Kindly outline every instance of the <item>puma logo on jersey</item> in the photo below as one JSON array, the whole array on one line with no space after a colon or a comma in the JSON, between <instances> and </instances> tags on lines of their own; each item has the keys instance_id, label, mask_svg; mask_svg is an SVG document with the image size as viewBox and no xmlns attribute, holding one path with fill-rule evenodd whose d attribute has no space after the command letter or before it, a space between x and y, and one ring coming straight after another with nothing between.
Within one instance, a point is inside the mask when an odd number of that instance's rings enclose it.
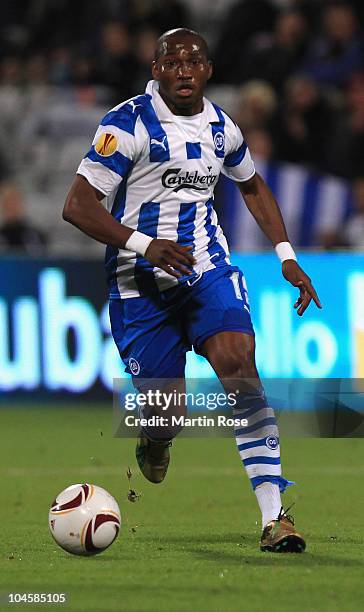
<instances>
[{"instance_id":1,"label":"puma logo on jersey","mask_svg":"<svg viewBox=\"0 0 364 612\"><path fill-rule=\"evenodd\" d=\"M165 143L167 136L165 135L161 141L158 140L154 138L151 138L150 144L153 145L161 146L165 151L167 151L167 147Z\"/></svg>"},{"instance_id":2,"label":"puma logo on jersey","mask_svg":"<svg viewBox=\"0 0 364 612\"><path fill-rule=\"evenodd\" d=\"M130 101L129 103L132 108L132 112L134 113L136 108L140 106L142 106L142 104L135 104L135 102L134 101Z\"/></svg>"}]
</instances>

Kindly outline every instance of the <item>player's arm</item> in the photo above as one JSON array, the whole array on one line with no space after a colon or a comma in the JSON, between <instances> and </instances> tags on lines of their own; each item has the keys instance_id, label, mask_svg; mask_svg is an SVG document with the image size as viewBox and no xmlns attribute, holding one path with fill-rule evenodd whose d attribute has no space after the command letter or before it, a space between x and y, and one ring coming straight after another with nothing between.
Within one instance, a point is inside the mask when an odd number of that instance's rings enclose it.
<instances>
[{"instance_id":1,"label":"player's arm","mask_svg":"<svg viewBox=\"0 0 364 612\"><path fill-rule=\"evenodd\" d=\"M282 272L284 277L294 286L299 288L300 294L294 305L297 310L298 315L302 315L307 308L311 301L313 299L318 308L322 307L316 292L312 284L310 279L298 264L295 258L294 251L290 246L282 215L277 202L268 186L259 174L255 173L253 177L245 181L235 181L242 195L249 210L266 236L275 248L282 261Z\"/></svg>"},{"instance_id":2,"label":"player's arm","mask_svg":"<svg viewBox=\"0 0 364 612\"><path fill-rule=\"evenodd\" d=\"M183 274L192 274L186 266L192 266L195 260L190 252L193 247L183 247L169 240L154 239L121 224L111 215L100 202L106 196L90 184L84 176L76 175L67 197L63 211L63 219L75 226L88 235L100 242L118 248L126 248L142 255L155 266L159 267L173 276L177 278Z\"/></svg>"},{"instance_id":3,"label":"player's arm","mask_svg":"<svg viewBox=\"0 0 364 612\"><path fill-rule=\"evenodd\" d=\"M100 242L117 248L124 247L133 232L133 230L117 222L101 203L101 201L106 196L96 189L81 175L77 175L74 180L66 199L63 211L63 219L75 226L83 232Z\"/></svg>"}]
</instances>

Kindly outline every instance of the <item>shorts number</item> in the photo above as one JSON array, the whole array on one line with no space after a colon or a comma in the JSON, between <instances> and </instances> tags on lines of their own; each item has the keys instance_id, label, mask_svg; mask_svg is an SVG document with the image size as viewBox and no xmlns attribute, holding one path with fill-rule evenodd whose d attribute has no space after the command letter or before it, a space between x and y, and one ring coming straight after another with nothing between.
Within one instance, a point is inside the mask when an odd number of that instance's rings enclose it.
<instances>
[{"instance_id":1,"label":"shorts number","mask_svg":"<svg viewBox=\"0 0 364 612\"><path fill-rule=\"evenodd\" d=\"M240 289L239 282L239 272L233 272L231 276L230 277L231 280L234 288L235 294L237 299L242 300L243 300L243 297Z\"/></svg>"}]
</instances>

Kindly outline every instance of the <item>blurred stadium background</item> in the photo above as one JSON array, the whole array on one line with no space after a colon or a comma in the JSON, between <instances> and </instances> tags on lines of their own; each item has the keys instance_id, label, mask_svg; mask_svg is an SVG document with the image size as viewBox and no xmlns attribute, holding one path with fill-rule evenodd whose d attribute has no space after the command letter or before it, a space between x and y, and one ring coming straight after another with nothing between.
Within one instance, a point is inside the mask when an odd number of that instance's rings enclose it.
<instances>
[{"instance_id":1,"label":"blurred stadium background","mask_svg":"<svg viewBox=\"0 0 364 612\"><path fill-rule=\"evenodd\" d=\"M291 306L294 293L281 279L279 266L232 183L222 177L216 192L216 208L234 254L247 276L258 339L258 360L263 376L364 376L364 364L364 265L364 5L360 0L340 2L320 0L189 0L78 0L4 0L1 5L0 52L0 387L5 397L18 392L33 397L35 392L70 393L108 397L112 376L122 373L120 363L110 338L102 266L103 247L61 220L64 199L80 160L87 150L100 118L112 106L144 90L156 39L165 30L183 25L202 32L210 44L215 71L206 94L226 109L240 125L259 169L281 204L291 240L307 259L303 260L316 285L326 309L319 313L312 306L302 322L292 317ZM212 375L207 365L191 355L188 375Z\"/></svg>"}]
</instances>

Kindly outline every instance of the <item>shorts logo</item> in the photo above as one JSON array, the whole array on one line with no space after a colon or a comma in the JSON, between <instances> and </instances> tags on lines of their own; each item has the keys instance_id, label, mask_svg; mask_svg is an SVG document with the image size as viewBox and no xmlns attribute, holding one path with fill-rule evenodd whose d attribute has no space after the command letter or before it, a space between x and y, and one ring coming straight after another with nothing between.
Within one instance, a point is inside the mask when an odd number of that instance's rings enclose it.
<instances>
[{"instance_id":1,"label":"shorts logo","mask_svg":"<svg viewBox=\"0 0 364 612\"><path fill-rule=\"evenodd\" d=\"M278 448L279 440L276 436L271 435L266 438L266 442L265 442L267 447L272 450L276 450Z\"/></svg>"},{"instance_id":2,"label":"shorts logo","mask_svg":"<svg viewBox=\"0 0 364 612\"><path fill-rule=\"evenodd\" d=\"M130 358L129 361L129 366L131 373L135 376L137 376L140 372L140 365L136 359L132 358Z\"/></svg>"},{"instance_id":3,"label":"shorts logo","mask_svg":"<svg viewBox=\"0 0 364 612\"><path fill-rule=\"evenodd\" d=\"M218 151L222 151L224 148L225 141L224 134L221 132L217 132L214 136L214 143L215 147Z\"/></svg>"},{"instance_id":4,"label":"shorts logo","mask_svg":"<svg viewBox=\"0 0 364 612\"><path fill-rule=\"evenodd\" d=\"M108 133L103 133L99 138L95 145L95 149L97 153L101 156L107 157L112 155L116 151L118 144L116 137L112 134Z\"/></svg>"}]
</instances>

